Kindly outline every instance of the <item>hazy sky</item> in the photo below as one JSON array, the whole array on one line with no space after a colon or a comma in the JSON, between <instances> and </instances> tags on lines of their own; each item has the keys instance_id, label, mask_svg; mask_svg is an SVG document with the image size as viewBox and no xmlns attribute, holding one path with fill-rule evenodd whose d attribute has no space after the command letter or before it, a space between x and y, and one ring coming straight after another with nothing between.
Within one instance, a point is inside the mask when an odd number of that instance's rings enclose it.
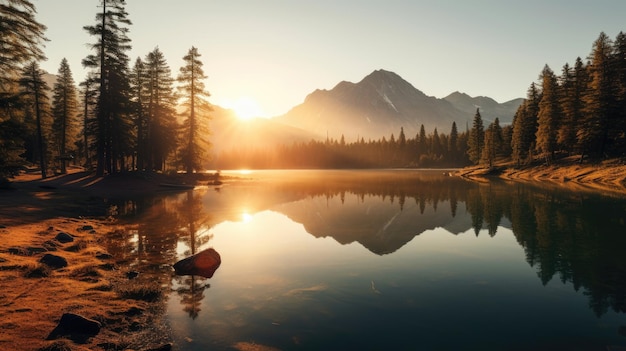
<instances>
[{"instance_id":1,"label":"hazy sky","mask_svg":"<svg viewBox=\"0 0 626 351\"><path fill-rule=\"evenodd\" d=\"M558 74L566 62L573 64L577 56L586 58L601 31L613 38L621 31L626 31L626 1L619 0L286 0L127 0L126 9L133 24L129 34L133 48L129 55L133 63L137 57L143 58L157 46L164 54L175 77L183 63L182 58L193 45L198 48L208 78L205 82L212 103L227 107L242 98L256 101L265 116L284 114L292 107L303 102L307 94L317 89L330 89L343 80L357 82L377 68L393 71L428 95L440 98L458 90L473 96L489 96L501 102L524 96L531 82L535 81L546 63ZM48 59L41 67L56 75L62 57L67 58L77 83L86 75L80 61L90 52L87 44L95 42L96 38L88 36L81 27L94 24L100 0L32 0L38 11L37 19L48 27L46 35L50 40L45 49Z\"/></svg>"}]
</instances>

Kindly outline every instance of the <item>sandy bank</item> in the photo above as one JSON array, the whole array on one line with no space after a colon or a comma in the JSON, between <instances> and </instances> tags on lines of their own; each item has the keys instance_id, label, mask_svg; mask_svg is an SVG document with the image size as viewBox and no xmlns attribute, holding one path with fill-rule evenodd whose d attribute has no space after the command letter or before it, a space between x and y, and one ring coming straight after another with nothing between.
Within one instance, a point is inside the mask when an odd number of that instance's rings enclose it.
<instances>
[{"instance_id":1,"label":"sandy bank","mask_svg":"<svg viewBox=\"0 0 626 351\"><path fill-rule=\"evenodd\" d=\"M509 162L497 163L493 168L487 168L483 166L468 167L458 171L456 175L471 179L479 180L494 177L507 180L520 181L533 181L548 182L572 189L601 191L615 193L626 194L626 163L620 160L612 160L596 163L579 163L577 156L560 160L552 165L541 164L518 168Z\"/></svg>"}]
</instances>

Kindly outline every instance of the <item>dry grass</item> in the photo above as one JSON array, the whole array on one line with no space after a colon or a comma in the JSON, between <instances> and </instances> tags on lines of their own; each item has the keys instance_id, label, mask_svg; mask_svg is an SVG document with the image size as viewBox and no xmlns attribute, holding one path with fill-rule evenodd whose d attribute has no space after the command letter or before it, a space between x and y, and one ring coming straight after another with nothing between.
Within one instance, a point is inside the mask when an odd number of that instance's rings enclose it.
<instances>
[{"instance_id":1,"label":"dry grass","mask_svg":"<svg viewBox=\"0 0 626 351\"><path fill-rule=\"evenodd\" d=\"M97 253L107 251L99 245L99 238L111 229L104 221L61 218L57 218L39 222L0 228L0 350L69 350L122 349L128 345L147 344L160 339L145 336L159 320L158 315L153 315L160 309L154 288L136 288L132 294L122 294L120 286L128 281L121 270L108 270L99 268L108 261L96 258ZM100 333L83 344L77 344L68 340L45 340L64 312L72 312L100 321L104 327ZM50 253L64 257L68 262L68 268L52 269L38 262L44 253L30 250L34 247L42 247L45 242L53 239L60 230L76 236L76 242L59 245ZM92 225L97 233L76 230L85 225ZM133 315L127 312L138 310L147 312ZM142 331L130 326L147 326Z\"/></svg>"}]
</instances>

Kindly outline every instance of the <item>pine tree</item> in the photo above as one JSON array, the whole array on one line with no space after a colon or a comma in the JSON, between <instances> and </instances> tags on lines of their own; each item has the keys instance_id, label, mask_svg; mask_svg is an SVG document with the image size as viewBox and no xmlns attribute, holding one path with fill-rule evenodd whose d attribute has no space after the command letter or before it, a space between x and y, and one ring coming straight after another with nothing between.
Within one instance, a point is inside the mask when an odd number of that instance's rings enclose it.
<instances>
[{"instance_id":1,"label":"pine tree","mask_svg":"<svg viewBox=\"0 0 626 351\"><path fill-rule=\"evenodd\" d=\"M503 144L502 129L499 124L499 120L497 117L494 122L490 124L485 132L484 142L484 146L481 157L481 162L486 163L489 168L493 167L493 163L495 162L497 155L501 153L502 145Z\"/></svg>"},{"instance_id":2,"label":"pine tree","mask_svg":"<svg viewBox=\"0 0 626 351\"><path fill-rule=\"evenodd\" d=\"M2 0L0 3L0 102L10 97L6 95L10 90L16 76L18 76L22 67L30 62L44 60L45 56L41 47L43 42L47 40L43 35L47 27L38 22L35 18L36 9L32 2L27 0Z\"/></svg>"},{"instance_id":3,"label":"pine tree","mask_svg":"<svg viewBox=\"0 0 626 351\"><path fill-rule=\"evenodd\" d=\"M616 37L614 42L613 59L615 72L616 88L616 122L617 122L615 136L615 154L622 155L626 152L626 33L620 32Z\"/></svg>"},{"instance_id":4,"label":"pine tree","mask_svg":"<svg viewBox=\"0 0 626 351\"><path fill-rule=\"evenodd\" d=\"M601 33L598 39L594 42L590 65L588 66L589 74L589 80L588 89L585 95L585 114L580 128L577 135L578 140L583 149L581 159L587 154L594 154L598 156L604 156L609 146L612 134L619 124L616 120L617 116L616 99L615 73L611 57L613 48L611 40L605 33Z\"/></svg>"},{"instance_id":5,"label":"pine tree","mask_svg":"<svg viewBox=\"0 0 626 351\"><path fill-rule=\"evenodd\" d=\"M470 161L477 165L481 157L484 144L484 127L481 115L477 107L476 113L473 120L473 126L470 133L468 141L468 153Z\"/></svg>"},{"instance_id":6,"label":"pine tree","mask_svg":"<svg viewBox=\"0 0 626 351\"><path fill-rule=\"evenodd\" d=\"M35 117L36 133L36 146L42 179L47 177L47 166L48 162L47 151L47 136L49 129L48 116L49 118L49 105L48 96L49 88L43 78L44 73L39 67L38 63L34 61L24 68L20 82L23 94L29 98L29 104L25 107L32 110Z\"/></svg>"},{"instance_id":7,"label":"pine tree","mask_svg":"<svg viewBox=\"0 0 626 351\"><path fill-rule=\"evenodd\" d=\"M93 130L96 122L95 114L97 103L97 85L98 81L94 75L95 74L88 74L84 81L79 84L80 88L80 95L82 112L81 114L82 120L81 141L79 142L83 164L88 169L92 169L92 163L91 152L93 145L93 138L94 134Z\"/></svg>"},{"instance_id":8,"label":"pine tree","mask_svg":"<svg viewBox=\"0 0 626 351\"><path fill-rule=\"evenodd\" d=\"M6 178L17 175L25 162L22 155L25 152L23 136L27 133L25 125L15 120L10 119L5 121L0 121L0 185Z\"/></svg>"},{"instance_id":9,"label":"pine tree","mask_svg":"<svg viewBox=\"0 0 626 351\"><path fill-rule=\"evenodd\" d=\"M176 149L176 133L171 132L178 129L175 113L175 109L177 97L173 89L173 84L174 80L171 75L171 71L162 53L157 47L147 55L144 61L145 65L146 82L146 109L145 113L146 121L146 140L149 152L148 155L148 168L161 171L164 170L166 158Z\"/></svg>"},{"instance_id":10,"label":"pine tree","mask_svg":"<svg viewBox=\"0 0 626 351\"><path fill-rule=\"evenodd\" d=\"M183 138L182 142L184 145L180 153L181 157L181 162L185 168L187 173L191 173L195 170L201 169L203 160L210 144L203 136L207 135L209 131L203 131L203 124L206 126L208 118L207 112L211 109L206 100L210 95L205 89L203 81L206 77L202 68L203 63L199 59L200 55L195 47L192 47L184 58L185 64L180 70L178 80L181 85L179 86L186 110L184 114L185 118L183 125Z\"/></svg>"},{"instance_id":11,"label":"pine tree","mask_svg":"<svg viewBox=\"0 0 626 351\"><path fill-rule=\"evenodd\" d=\"M513 123L512 152L513 160L519 165L529 160L532 160L533 151L536 143L536 138L538 106L541 96L534 83L532 83L528 91L526 100L519 107L514 117Z\"/></svg>"},{"instance_id":12,"label":"pine tree","mask_svg":"<svg viewBox=\"0 0 626 351\"><path fill-rule=\"evenodd\" d=\"M71 149L77 135L77 123L76 119L78 103L77 100L77 93L75 85L69 65L65 57L61 63L59 69L56 82L53 89L52 113L53 121L53 131L54 139L61 165L61 173L66 174L66 162L69 158L68 152L68 148Z\"/></svg>"},{"instance_id":13,"label":"pine tree","mask_svg":"<svg viewBox=\"0 0 626 351\"><path fill-rule=\"evenodd\" d=\"M421 156L426 154L427 152L427 138L425 128L423 124L421 124L417 143L417 153L416 151L418 161L420 160Z\"/></svg>"},{"instance_id":14,"label":"pine tree","mask_svg":"<svg viewBox=\"0 0 626 351\"><path fill-rule=\"evenodd\" d=\"M458 160L458 150L457 146L458 140L458 132L456 122L453 121L451 129L450 136L448 140L448 152L450 156L451 161L456 165L456 163Z\"/></svg>"},{"instance_id":15,"label":"pine tree","mask_svg":"<svg viewBox=\"0 0 626 351\"><path fill-rule=\"evenodd\" d=\"M543 70L540 76L542 83L542 91L541 98L539 102L538 121L538 125L536 135L536 146L539 153L543 153L548 163L553 161L557 146L557 138L558 128L560 124L561 114L559 100L560 94L556 76L547 64Z\"/></svg>"},{"instance_id":16,"label":"pine tree","mask_svg":"<svg viewBox=\"0 0 626 351\"><path fill-rule=\"evenodd\" d=\"M576 145L576 134L581 120L583 116L583 96L587 87L586 70L579 56L574 67L570 68L568 64L564 65L560 79L560 105L562 122L558 128L557 142L560 148L568 153L572 153Z\"/></svg>"},{"instance_id":17,"label":"pine tree","mask_svg":"<svg viewBox=\"0 0 626 351\"><path fill-rule=\"evenodd\" d=\"M135 152L136 156L135 165L135 169L144 170L146 165L146 161L149 157L148 132L148 120L146 111L147 109L147 101L149 101L149 97L146 92L149 78L147 75L145 65L142 59L138 57L136 60L130 75L131 96L132 106L132 112L135 124L136 139L135 144L136 148Z\"/></svg>"},{"instance_id":18,"label":"pine tree","mask_svg":"<svg viewBox=\"0 0 626 351\"><path fill-rule=\"evenodd\" d=\"M83 27L89 34L98 37L98 42L91 46L97 53L87 56L83 61L83 66L90 68L97 69L99 73L97 113L94 130L95 134L97 165L96 174L101 177L106 170L109 174L116 171L118 161L123 163L123 157L126 152L130 153L132 146L131 123L128 117L129 96L128 67L129 60L125 52L131 49L130 40L127 36L128 30L127 26L131 23L124 8L125 0L101 0L102 12L96 15L97 25Z\"/></svg>"}]
</instances>

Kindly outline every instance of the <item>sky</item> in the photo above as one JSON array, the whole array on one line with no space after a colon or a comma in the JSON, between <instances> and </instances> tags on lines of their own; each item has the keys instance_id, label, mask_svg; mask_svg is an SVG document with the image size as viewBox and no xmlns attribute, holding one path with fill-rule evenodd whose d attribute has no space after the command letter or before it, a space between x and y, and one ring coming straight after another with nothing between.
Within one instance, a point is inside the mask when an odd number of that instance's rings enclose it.
<instances>
[{"instance_id":1,"label":"sky","mask_svg":"<svg viewBox=\"0 0 626 351\"><path fill-rule=\"evenodd\" d=\"M198 48L206 75L205 86L211 95L209 102L250 114L267 117L282 115L300 103L316 89L331 89L341 81L358 82L374 70L381 69L395 72L427 95L442 98L457 90L472 96L488 96L501 103L523 96L547 63L558 75L565 63L573 64L578 56L584 59L591 53L592 45L602 31L612 39L621 31L626 32L626 0L276 0L127 0L126 10L133 24L129 27L132 50L128 52L132 65L137 57L143 58L156 47L162 50L175 78L183 64L183 58L192 46ZM44 50L48 59L40 65L50 73L56 74L62 59L67 58L76 83L82 81L87 73L80 61L90 53L89 44L97 41L81 28L86 25L94 25L101 0L31 0L36 7L38 21L48 27L45 35L49 39Z\"/></svg>"}]
</instances>

